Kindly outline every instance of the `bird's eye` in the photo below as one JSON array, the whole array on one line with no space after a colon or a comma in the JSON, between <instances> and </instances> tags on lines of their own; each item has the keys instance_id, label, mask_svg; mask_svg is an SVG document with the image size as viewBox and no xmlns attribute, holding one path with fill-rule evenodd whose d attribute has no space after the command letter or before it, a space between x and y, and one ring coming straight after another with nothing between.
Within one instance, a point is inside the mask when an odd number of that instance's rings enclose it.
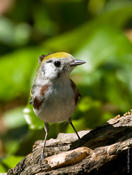
<instances>
[{"instance_id":1,"label":"bird's eye","mask_svg":"<svg viewBox=\"0 0 132 175\"><path fill-rule=\"evenodd\" d=\"M60 67L61 63L60 61L55 61L54 64L56 67Z\"/></svg>"}]
</instances>

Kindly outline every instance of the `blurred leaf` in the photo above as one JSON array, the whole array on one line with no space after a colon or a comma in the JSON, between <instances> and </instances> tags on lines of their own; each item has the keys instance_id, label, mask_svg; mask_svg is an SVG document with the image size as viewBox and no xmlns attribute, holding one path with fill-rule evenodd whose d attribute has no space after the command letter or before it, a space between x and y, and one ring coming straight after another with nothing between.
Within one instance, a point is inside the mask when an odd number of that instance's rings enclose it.
<instances>
[{"instance_id":1,"label":"blurred leaf","mask_svg":"<svg viewBox=\"0 0 132 175\"><path fill-rule=\"evenodd\" d=\"M14 28L14 24L8 19L4 17L0 17L0 42L4 42L3 43L11 45L13 43L13 39L14 35L13 37Z\"/></svg>"},{"instance_id":2,"label":"blurred leaf","mask_svg":"<svg viewBox=\"0 0 132 175\"><path fill-rule=\"evenodd\" d=\"M86 122L83 116L82 118L81 118L78 120L72 120L72 122L77 131L81 130L83 127L83 130L88 129L85 124ZM71 125L70 124L67 126L66 133L74 133L74 131Z\"/></svg>"},{"instance_id":3,"label":"blurred leaf","mask_svg":"<svg viewBox=\"0 0 132 175\"><path fill-rule=\"evenodd\" d=\"M9 19L5 17L0 17L0 42L4 44L8 45L13 48L14 46L18 46L22 45L27 44L27 43L29 40L31 33L31 26L25 23L21 23L16 25L14 22Z\"/></svg>"},{"instance_id":4,"label":"blurred leaf","mask_svg":"<svg viewBox=\"0 0 132 175\"><path fill-rule=\"evenodd\" d=\"M47 9L44 8L46 7L39 4L38 5L36 4L37 5L35 9L34 10L33 17L34 15L35 24L35 28L40 32L38 32L40 36L38 36L42 38L42 35L47 36L45 35L49 36L53 36L52 35L57 33L58 31L58 27L56 22L55 24L55 22L49 15Z\"/></svg>"},{"instance_id":5,"label":"blurred leaf","mask_svg":"<svg viewBox=\"0 0 132 175\"><path fill-rule=\"evenodd\" d=\"M93 107L101 107L101 102L99 101L94 100L89 97L83 97L82 100L81 99L78 105L78 107L81 112L85 112L92 108Z\"/></svg>"},{"instance_id":6,"label":"blurred leaf","mask_svg":"<svg viewBox=\"0 0 132 175\"><path fill-rule=\"evenodd\" d=\"M3 101L7 101L23 95L23 96L27 96L29 94L29 90L31 83L32 77L34 72L38 66L38 56L45 52L44 51L43 48L39 48L35 47L36 48L30 48L21 50L1 57L0 62L0 78L1 82L0 91L0 100Z\"/></svg>"},{"instance_id":7,"label":"blurred leaf","mask_svg":"<svg viewBox=\"0 0 132 175\"><path fill-rule=\"evenodd\" d=\"M85 42L81 49L78 50L76 54L75 54L77 58L83 58L85 59L87 63L81 66L74 70L73 75L73 77L78 74L78 82L82 85L87 85L91 86L94 97L102 99L107 101L107 100L118 106L121 111L129 110L132 99L132 98L129 98L130 96L132 84L131 85L132 74L132 70L130 65L132 65L132 45L124 35L118 30L112 27L108 27L104 26L106 27L100 27L94 31L90 38L88 38L87 42ZM122 95L124 95L123 99Z\"/></svg>"},{"instance_id":8,"label":"blurred leaf","mask_svg":"<svg viewBox=\"0 0 132 175\"><path fill-rule=\"evenodd\" d=\"M88 10L94 15L98 14L103 8L105 4L105 0L99 0L101 1L95 0L89 0L88 5Z\"/></svg>"},{"instance_id":9,"label":"blurred leaf","mask_svg":"<svg viewBox=\"0 0 132 175\"><path fill-rule=\"evenodd\" d=\"M68 32L65 34L63 34L58 37L58 36L45 42L44 43L44 48L46 48L50 49L54 51L58 51L62 50L71 52L75 51L81 47L84 44L94 31L103 25L108 26L106 25L111 26L114 28L114 27L123 28L130 18L131 20L132 14L132 3L125 3L113 9L106 9L106 11L104 11L97 17L91 21L89 21L85 24L72 31Z\"/></svg>"},{"instance_id":10,"label":"blurred leaf","mask_svg":"<svg viewBox=\"0 0 132 175\"><path fill-rule=\"evenodd\" d=\"M18 150L20 145L20 139L19 141L17 140L15 139L17 138L11 138L6 141L4 142L6 143L5 148L7 154L13 154ZM21 135L19 135L19 139L21 138ZM19 133L18 132L18 134L19 134ZM10 135L9 134L9 136L10 136Z\"/></svg>"},{"instance_id":11,"label":"blurred leaf","mask_svg":"<svg viewBox=\"0 0 132 175\"><path fill-rule=\"evenodd\" d=\"M6 133L3 133L2 137L1 135L1 138L4 144L4 150L7 152L5 153L12 154L13 154L18 150L21 143L27 134L28 133L28 129L27 125L21 125L23 126L13 127L8 129ZM15 124L15 121L14 122Z\"/></svg>"},{"instance_id":12,"label":"blurred leaf","mask_svg":"<svg viewBox=\"0 0 132 175\"><path fill-rule=\"evenodd\" d=\"M14 43L16 46L25 45L28 43L31 35L31 26L25 23L21 23L15 26L14 35Z\"/></svg>"},{"instance_id":13,"label":"blurred leaf","mask_svg":"<svg viewBox=\"0 0 132 175\"><path fill-rule=\"evenodd\" d=\"M3 173L7 171L6 167L3 165L2 164L0 160L0 173Z\"/></svg>"},{"instance_id":14,"label":"blurred leaf","mask_svg":"<svg viewBox=\"0 0 132 175\"><path fill-rule=\"evenodd\" d=\"M131 60L126 58L126 56L132 54L131 50L132 46L130 42L128 40L124 35L123 33L122 33L118 30L110 26L100 26L102 27L98 27L98 29L93 30L93 32L92 34L82 46L77 52L75 55L79 58L82 58L87 61L87 63L79 67L82 71L90 72L95 70L100 65L109 60L109 63L112 59L115 63L116 64L123 64L119 62L125 60L127 61L125 62L132 62Z\"/></svg>"},{"instance_id":15,"label":"blurred leaf","mask_svg":"<svg viewBox=\"0 0 132 175\"><path fill-rule=\"evenodd\" d=\"M17 163L21 161L23 158L22 156L15 156L12 155L8 156L4 158L0 161L0 172L2 173L3 172L7 172L9 168L11 168L15 167Z\"/></svg>"},{"instance_id":16,"label":"blurred leaf","mask_svg":"<svg viewBox=\"0 0 132 175\"><path fill-rule=\"evenodd\" d=\"M4 122L4 123L6 126L7 127L10 129L11 128L19 127L26 124L25 119L24 121L23 108L15 108L15 109L8 111L5 113L3 118Z\"/></svg>"},{"instance_id":17,"label":"blurred leaf","mask_svg":"<svg viewBox=\"0 0 132 175\"><path fill-rule=\"evenodd\" d=\"M26 108L24 110L24 115L25 119L28 124L30 128L31 129L35 129L33 130L38 129L43 129L44 125L44 122L42 121L34 114L33 109L31 106L32 105L30 105L26 106Z\"/></svg>"}]
</instances>

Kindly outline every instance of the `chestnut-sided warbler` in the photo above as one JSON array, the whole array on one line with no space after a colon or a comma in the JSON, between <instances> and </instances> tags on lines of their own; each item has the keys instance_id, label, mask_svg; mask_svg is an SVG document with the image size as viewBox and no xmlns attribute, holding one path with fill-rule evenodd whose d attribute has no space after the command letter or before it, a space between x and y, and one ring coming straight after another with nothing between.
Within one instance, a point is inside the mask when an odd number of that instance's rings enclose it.
<instances>
[{"instance_id":1,"label":"chestnut-sided warbler","mask_svg":"<svg viewBox=\"0 0 132 175\"><path fill-rule=\"evenodd\" d=\"M44 157L44 153L46 141L48 133L48 123L52 123L61 122L66 120L70 123L78 137L80 140L80 138L75 128L72 123L71 118L71 116L75 109L77 104L78 99L80 95L74 83L69 77L70 74L73 69L77 66L85 63L85 61L75 59L72 55L65 52L56 52L58 53L54 53L46 55L42 55L39 57L39 61L40 65L33 85L31 91L31 98L30 102L33 106L33 109L35 113L40 119L44 121L44 126L45 134L43 150L41 155L41 159L45 158Z\"/></svg>"}]
</instances>

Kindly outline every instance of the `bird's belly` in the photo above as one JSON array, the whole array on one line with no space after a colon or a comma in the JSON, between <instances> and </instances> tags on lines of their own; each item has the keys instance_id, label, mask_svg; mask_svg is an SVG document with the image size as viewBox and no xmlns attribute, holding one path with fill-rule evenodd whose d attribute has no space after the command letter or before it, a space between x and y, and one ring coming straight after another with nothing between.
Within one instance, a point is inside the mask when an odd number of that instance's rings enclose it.
<instances>
[{"instance_id":1,"label":"bird's belly","mask_svg":"<svg viewBox=\"0 0 132 175\"><path fill-rule=\"evenodd\" d=\"M63 121L68 120L71 116L75 109L75 104L73 91L71 91L67 90L69 91L59 92L60 91L50 94L50 95L44 103L43 103L38 115L41 118L39 119L46 121L44 122L49 122L54 123Z\"/></svg>"}]
</instances>

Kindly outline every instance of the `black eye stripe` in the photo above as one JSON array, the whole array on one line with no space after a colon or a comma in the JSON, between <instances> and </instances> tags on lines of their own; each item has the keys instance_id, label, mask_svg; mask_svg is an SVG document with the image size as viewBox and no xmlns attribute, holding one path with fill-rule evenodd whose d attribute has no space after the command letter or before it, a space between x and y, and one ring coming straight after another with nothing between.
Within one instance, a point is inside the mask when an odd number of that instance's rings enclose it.
<instances>
[{"instance_id":1,"label":"black eye stripe","mask_svg":"<svg viewBox=\"0 0 132 175\"><path fill-rule=\"evenodd\" d=\"M56 67L60 67L61 63L60 61L55 61L54 64Z\"/></svg>"},{"instance_id":2,"label":"black eye stripe","mask_svg":"<svg viewBox=\"0 0 132 175\"><path fill-rule=\"evenodd\" d=\"M47 63L51 63L52 61L53 60L49 60L48 62L47 60Z\"/></svg>"}]
</instances>

